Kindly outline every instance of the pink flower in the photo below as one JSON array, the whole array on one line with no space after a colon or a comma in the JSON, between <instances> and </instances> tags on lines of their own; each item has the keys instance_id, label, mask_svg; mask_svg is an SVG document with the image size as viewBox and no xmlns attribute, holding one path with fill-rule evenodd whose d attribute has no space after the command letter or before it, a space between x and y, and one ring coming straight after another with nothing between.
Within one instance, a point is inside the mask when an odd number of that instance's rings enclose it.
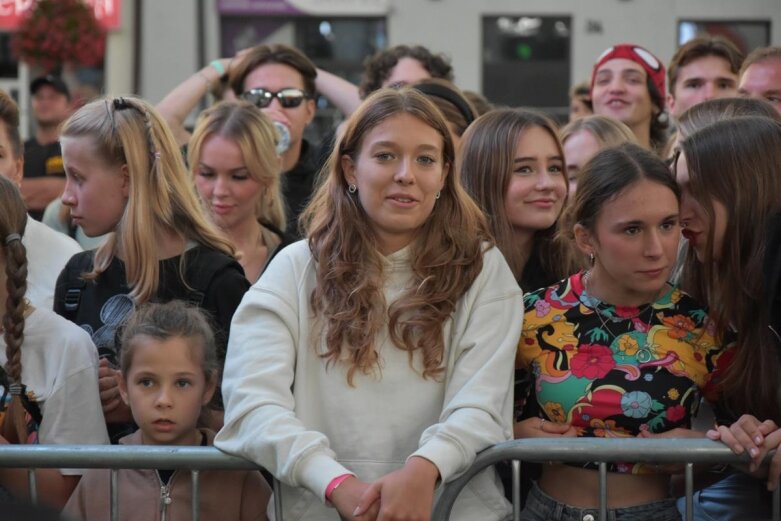
<instances>
[{"instance_id":1,"label":"pink flower","mask_svg":"<svg viewBox=\"0 0 781 521\"><path fill-rule=\"evenodd\" d=\"M612 350L607 346L595 344L584 344L579 347L578 352L572 359L570 364L572 374L581 378L595 379L604 377L616 366Z\"/></svg>"},{"instance_id":2,"label":"pink flower","mask_svg":"<svg viewBox=\"0 0 781 521\"><path fill-rule=\"evenodd\" d=\"M536 301L534 305L536 312L536 317L543 317L548 314L551 308L551 304L542 299Z\"/></svg>"}]
</instances>

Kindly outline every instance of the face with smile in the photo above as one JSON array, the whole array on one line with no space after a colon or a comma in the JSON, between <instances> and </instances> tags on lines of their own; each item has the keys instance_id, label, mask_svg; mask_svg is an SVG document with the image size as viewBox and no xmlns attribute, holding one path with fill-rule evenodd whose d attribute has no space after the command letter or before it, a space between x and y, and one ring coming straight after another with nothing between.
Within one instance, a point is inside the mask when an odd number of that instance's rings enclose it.
<instances>
[{"instance_id":1,"label":"face with smile","mask_svg":"<svg viewBox=\"0 0 781 521\"><path fill-rule=\"evenodd\" d=\"M738 91L740 96L763 100L770 103L779 114L781 114L781 56L766 59L752 64L744 70L741 76Z\"/></svg>"},{"instance_id":2,"label":"face with smile","mask_svg":"<svg viewBox=\"0 0 781 521\"><path fill-rule=\"evenodd\" d=\"M705 262L709 257L717 261L721 255L728 219L728 212L726 206L715 198L710 201L713 211L713 218L710 217L705 207L691 194L688 164L684 154L679 155L676 165L676 179L681 189L681 223L684 228L682 234L687 238L689 245L695 252L698 261ZM712 255L708 256L707 243L712 226L713 230L713 248Z\"/></svg>"},{"instance_id":3,"label":"face with smile","mask_svg":"<svg viewBox=\"0 0 781 521\"><path fill-rule=\"evenodd\" d=\"M650 127L650 123L656 109L651 99L647 84L647 73L639 64L631 60L623 58L616 58L606 62L597 70L592 91L592 100L595 114L607 116L622 122L631 128Z\"/></svg>"},{"instance_id":4,"label":"face with smile","mask_svg":"<svg viewBox=\"0 0 781 521\"><path fill-rule=\"evenodd\" d=\"M210 211L215 223L223 229L228 230L246 222L257 220L256 210L264 192L264 186L249 173L240 148L236 142L220 135L212 135L203 141L195 179L195 185L202 200Z\"/></svg>"},{"instance_id":5,"label":"face with smile","mask_svg":"<svg viewBox=\"0 0 781 521\"><path fill-rule=\"evenodd\" d=\"M668 98L670 110L675 118L679 118L688 108L708 100L734 96L737 94L737 75L731 71L729 62L720 56L708 55L694 60L679 68L677 79Z\"/></svg>"},{"instance_id":6,"label":"face with smile","mask_svg":"<svg viewBox=\"0 0 781 521\"><path fill-rule=\"evenodd\" d=\"M87 236L94 237L114 231L124 213L129 195L129 179L126 165L111 165L97 153L94 143L87 137L62 137L60 141L66 178L66 184L62 197L62 203L69 207L74 224L80 225Z\"/></svg>"},{"instance_id":7,"label":"face with smile","mask_svg":"<svg viewBox=\"0 0 781 521\"><path fill-rule=\"evenodd\" d=\"M577 185L577 176L579 172L585 165L600 149L600 144L592 134L586 130L580 130L567 137L563 144L563 149L566 161L570 196L574 195Z\"/></svg>"},{"instance_id":8,"label":"face with smile","mask_svg":"<svg viewBox=\"0 0 781 521\"><path fill-rule=\"evenodd\" d=\"M585 253L594 255L595 262L590 274L588 290L601 300L617 306L639 306L653 301L665 286L675 262L680 235L679 218L679 204L672 190L659 183L643 179L629 186L605 203L598 214L592 231L579 224L574 227L577 246Z\"/></svg>"},{"instance_id":9,"label":"face with smile","mask_svg":"<svg viewBox=\"0 0 781 521\"><path fill-rule=\"evenodd\" d=\"M518 231L533 233L551 227L556 221L560 214L567 195L567 181L564 174L564 159L555 139L547 130L537 126L529 126L522 131L518 139L513 160L513 169L505 195L505 211L511 225Z\"/></svg>"},{"instance_id":10,"label":"face with smile","mask_svg":"<svg viewBox=\"0 0 781 521\"><path fill-rule=\"evenodd\" d=\"M208 403L215 389L214 378L207 380L202 365L202 355L198 346L192 344L198 340L176 336L164 340L140 335L132 339L132 362L127 374L120 378L120 392L123 400L130 406L134 419L142 433L144 444L159 445L200 445L200 437L196 426L202 407Z\"/></svg>"},{"instance_id":11,"label":"face with smile","mask_svg":"<svg viewBox=\"0 0 781 521\"><path fill-rule=\"evenodd\" d=\"M450 167L443 160L444 140L438 131L413 115L402 113L387 118L369 131L364 138L354 158L346 155L340 159L346 182L357 187L357 193L353 196L358 198L369 219L381 252L386 255L402 249L410 243L434 210L437 194L443 189L446 175Z\"/></svg>"}]
</instances>

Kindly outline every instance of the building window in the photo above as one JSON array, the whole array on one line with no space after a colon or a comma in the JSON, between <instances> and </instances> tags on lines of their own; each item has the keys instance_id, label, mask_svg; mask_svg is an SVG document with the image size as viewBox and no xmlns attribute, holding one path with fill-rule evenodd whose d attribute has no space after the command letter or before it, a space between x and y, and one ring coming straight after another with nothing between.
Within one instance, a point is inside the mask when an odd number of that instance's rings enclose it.
<instances>
[{"instance_id":1,"label":"building window","mask_svg":"<svg viewBox=\"0 0 781 521\"><path fill-rule=\"evenodd\" d=\"M731 41L745 54L757 48L770 45L771 26L769 21L705 21L683 20L678 22L678 46L682 45L695 37L706 36L721 36Z\"/></svg>"}]
</instances>

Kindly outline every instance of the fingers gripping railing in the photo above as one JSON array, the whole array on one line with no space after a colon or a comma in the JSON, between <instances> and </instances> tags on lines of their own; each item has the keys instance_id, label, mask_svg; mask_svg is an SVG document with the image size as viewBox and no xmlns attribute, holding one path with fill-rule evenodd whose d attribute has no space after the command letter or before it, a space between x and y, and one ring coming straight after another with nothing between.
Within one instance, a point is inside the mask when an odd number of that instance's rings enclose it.
<instances>
[{"instance_id":1,"label":"fingers gripping railing","mask_svg":"<svg viewBox=\"0 0 781 521\"><path fill-rule=\"evenodd\" d=\"M461 491L472 478L486 468L501 461L513 460L513 513L515 521L519 519L520 509L518 494L520 479L520 461L541 462L599 462L600 484L599 521L607 521L607 469L604 463L615 462L632 462L658 464L685 464L686 496L685 520L693 520L693 464L733 464L748 463L747 455L738 456L723 444L702 438L654 439L537 438L511 441L494 446L480 453L473 464L464 475L446 484L439 493L433 510L432 521L447 521L457 497ZM773 492L773 521L781 521L779 514L779 487Z\"/></svg>"}]
</instances>

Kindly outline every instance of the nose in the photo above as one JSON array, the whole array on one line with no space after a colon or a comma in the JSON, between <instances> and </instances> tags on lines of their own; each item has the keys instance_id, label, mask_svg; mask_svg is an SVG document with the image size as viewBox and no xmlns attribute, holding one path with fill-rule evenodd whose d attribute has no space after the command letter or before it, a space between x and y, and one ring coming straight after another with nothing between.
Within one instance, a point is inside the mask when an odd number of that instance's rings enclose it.
<instances>
[{"instance_id":1,"label":"nose","mask_svg":"<svg viewBox=\"0 0 781 521\"><path fill-rule=\"evenodd\" d=\"M68 178L66 178L66 182L61 198L62 203L66 206L71 207L76 205L76 199L75 194L73 188L73 182Z\"/></svg>"},{"instance_id":2,"label":"nose","mask_svg":"<svg viewBox=\"0 0 781 521\"><path fill-rule=\"evenodd\" d=\"M657 228L653 228L645 235L644 248L644 256L652 258L657 258L661 256L663 252L661 232Z\"/></svg>"},{"instance_id":3,"label":"nose","mask_svg":"<svg viewBox=\"0 0 781 521\"><path fill-rule=\"evenodd\" d=\"M610 81L608 85L608 90L611 92L621 92L625 90L625 84L623 80L622 80L620 76L614 76Z\"/></svg>"},{"instance_id":4,"label":"nose","mask_svg":"<svg viewBox=\"0 0 781 521\"><path fill-rule=\"evenodd\" d=\"M552 174L547 170L546 166L545 169L537 175L537 181L535 187L538 190L546 191L555 188L555 181Z\"/></svg>"},{"instance_id":5,"label":"nose","mask_svg":"<svg viewBox=\"0 0 781 521\"><path fill-rule=\"evenodd\" d=\"M711 83L707 82L704 86L703 101L714 99L715 95L715 86Z\"/></svg>"},{"instance_id":6,"label":"nose","mask_svg":"<svg viewBox=\"0 0 781 521\"><path fill-rule=\"evenodd\" d=\"M414 158L405 158L399 162L399 166L394 176L394 181L403 184L409 185L415 182L414 168L413 166Z\"/></svg>"},{"instance_id":7,"label":"nose","mask_svg":"<svg viewBox=\"0 0 781 521\"><path fill-rule=\"evenodd\" d=\"M172 396L172 392L169 386L165 385L161 385L155 399L155 406L158 408L168 408L172 407L173 403Z\"/></svg>"},{"instance_id":8,"label":"nose","mask_svg":"<svg viewBox=\"0 0 781 521\"><path fill-rule=\"evenodd\" d=\"M228 180L222 175L216 174L212 192L213 197L226 197L229 193Z\"/></svg>"}]
</instances>

